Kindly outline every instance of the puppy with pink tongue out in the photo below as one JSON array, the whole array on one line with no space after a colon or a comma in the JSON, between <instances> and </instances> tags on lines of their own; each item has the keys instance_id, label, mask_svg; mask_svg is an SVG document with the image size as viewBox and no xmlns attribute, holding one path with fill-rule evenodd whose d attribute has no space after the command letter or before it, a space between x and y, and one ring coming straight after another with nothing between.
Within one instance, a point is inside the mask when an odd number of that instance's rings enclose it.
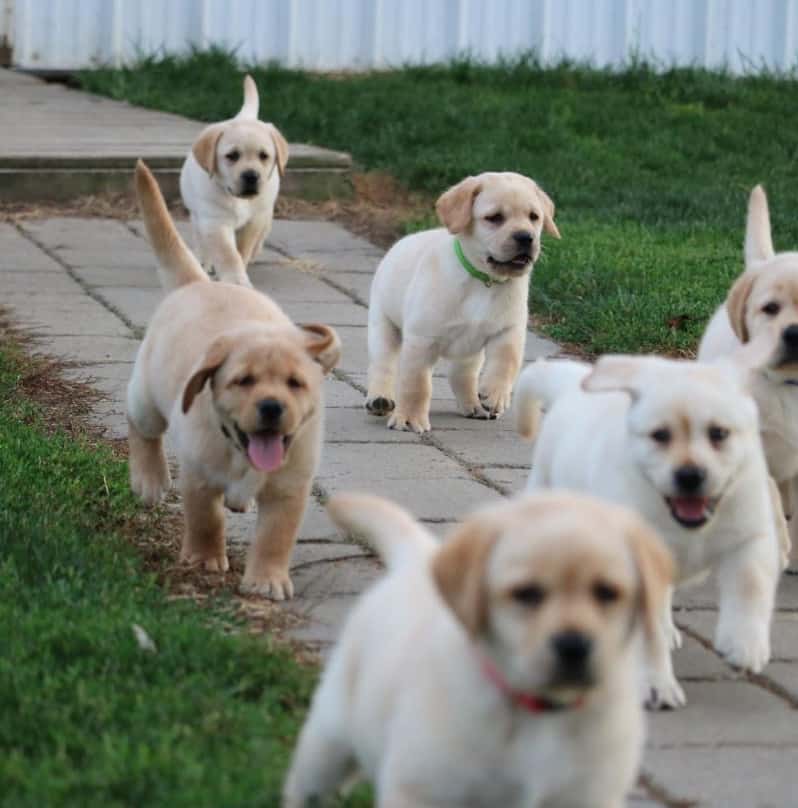
<instances>
[{"instance_id":1,"label":"puppy with pink tongue out","mask_svg":"<svg viewBox=\"0 0 798 808\"><path fill-rule=\"evenodd\" d=\"M181 560L221 573L228 569L224 529L224 507L246 511L254 499L258 506L257 526L241 585L243 591L279 600L293 596L288 565L320 456L323 420L322 381L339 358L340 344L336 333L326 325L296 326L270 298L245 286L211 282L176 230L155 180L141 161L136 170L136 191L147 231L159 261L159 275L168 294L154 313L139 351L127 393L131 487L146 503L156 504L170 487L170 477L162 439L168 426L178 456L185 521Z\"/></svg>"}]
</instances>

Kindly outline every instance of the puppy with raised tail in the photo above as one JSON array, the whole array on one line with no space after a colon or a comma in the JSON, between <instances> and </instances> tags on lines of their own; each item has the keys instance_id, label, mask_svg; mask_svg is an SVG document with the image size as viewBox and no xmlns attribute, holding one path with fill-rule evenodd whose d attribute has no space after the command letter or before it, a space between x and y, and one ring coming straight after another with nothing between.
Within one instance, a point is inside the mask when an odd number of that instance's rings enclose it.
<instances>
[{"instance_id":1,"label":"puppy with raised tail","mask_svg":"<svg viewBox=\"0 0 798 808\"><path fill-rule=\"evenodd\" d=\"M638 696L643 641L656 638L655 626L673 573L670 555L651 529L629 510L577 494L551 492L523 497L478 511L463 522L442 546L401 508L373 496L337 495L330 503L331 516L340 526L373 541L389 572L356 604L319 685L284 788L284 808L320 805L356 769L375 785L380 808L620 808L636 777L644 738L644 719Z\"/></svg>"},{"instance_id":2,"label":"puppy with raised tail","mask_svg":"<svg viewBox=\"0 0 798 808\"><path fill-rule=\"evenodd\" d=\"M247 75L244 80L244 103L238 114L230 120L212 124L203 130L189 152L181 170L180 187L183 203L190 213L196 249L203 265L214 269L222 280L251 287L245 268L260 250L265 239L271 231L274 207L288 159L288 144L275 125L258 121L259 99L254 79Z\"/></svg>"},{"instance_id":3,"label":"puppy with raised tail","mask_svg":"<svg viewBox=\"0 0 798 808\"><path fill-rule=\"evenodd\" d=\"M770 624L781 566L779 544L783 521L777 508L758 431L757 404L742 385L737 368L653 357L603 356L594 366L570 361L534 362L521 373L516 394L520 432L527 438L536 436L541 404L547 411L535 443L528 491L562 487L588 492L635 509L665 540L675 556L678 583L716 573L720 591L720 606L714 646L733 665L759 672L770 658ZM647 699L651 707L676 707L685 704L684 692L674 676L669 652L652 658ZM663 646L680 647L681 637L672 620L670 593L659 623Z\"/></svg>"},{"instance_id":4,"label":"puppy with raised tail","mask_svg":"<svg viewBox=\"0 0 798 808\"><path fill-rule=\"evenodd\" d=\"M709 324L699 347L698 359L708 360L733 355L742 345L758 341L766 346L761 362L751 371L749 383L760 412L760 430L770 472L779 487L785 512L790 521L793 548L797 545L798 520L792 518L798 499L798 252L774 253L767 199L763 187L757 186L750 194L745 241L745 271L732 286L724 306L718 309ZM789 556L789 547L785 546L785 554Z\"/></svg>"},{"instance_id":5,"label":"puppy with raised tail","mask_svg":"<svg viewBox=\"0 0 798 808\"><path fill-rule=\"evenodd\" d=\"M169 292L152 317L137 356L127 394L131 488L149 504L158 503L171 484L162 435L169 427L178 455L185 522L181 559L213 571L227 571L224 526L224 506L244 511L254 497L258 507L257 533L248 557L241 589L278 600L292 596L289 562L320 455L323 417L322 380L339 358L340 346L336 333L326 325L296 326L268 296L239 285L211 282L175 229L157 184L146 166L139 160L135 176L137 196L149 238L157 256L162 286Z\"/></svg>"},{"instance_id":6,"label":"puppy with raised tail","mask_svg":"<svg viewBox=\"0 0 798 808\"><path fill-rule=\"evenodd\" d=\"M437 200L437 213L444 227L407 236L391 248L378 267L371 286L368 327L369 368L366 407L374 415L389 415L388 427L422 433L430 430L429 414L433 367L440 357L451 359L449 382L464 415L473 418L497 418L507 409L523 356L528 316L529 275L540 253L542 231L559 238L553 201L534 181L517 173L487 173L467 178L447 191Z\"/></svg>"}]
</instances>

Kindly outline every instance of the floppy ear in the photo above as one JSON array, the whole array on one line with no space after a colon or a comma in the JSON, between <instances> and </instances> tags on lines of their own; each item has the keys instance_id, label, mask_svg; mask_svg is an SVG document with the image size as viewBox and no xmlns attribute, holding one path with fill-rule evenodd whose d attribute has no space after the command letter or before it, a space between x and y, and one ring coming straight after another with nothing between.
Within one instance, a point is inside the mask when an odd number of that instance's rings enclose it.
<instances>
[{"instance_id":1,"label":"floppy ear","mask_svg":"<svg viewBox=\"0 0 798 808\"><path fill-rule=\"evenodd\" d=\"M481 183L477 177L469 176L442 194L436 202L436 209L439 219L452 235L456 235L467 229L472 221L472 209L475 196L481 189Z\"/></svg>"},{"instance_id":2,"label":"floppy ear","mask_svg":"<svg viewBox=\"0 0 798 808\"><path fill-rule=\"evenodd\" d=\"M756 276L754 272L744 272L734 283L726 299L726 309L732 329L741 342L747 342L750 336L745 321L747 304Z\"/></svg>"},{"instance_id":3,"label":"floppy ear","mask_svg":"<svg viewBox=\"0 0 798 808\"><path fill-rule=\"evenodd\" d=\"M764 189L761 185L757 185L752 191L749 198L744 249L746 269L750 269L751 265L773 258L775 254L772 241L771 228L767 198Z\"/></svg>"},{"instance_id":4,"label":"floppy ear","mask_svg":"<svg viewBox=\"0 0 798 808\"><path fill-rule=\"evenodd\" d=\"M220 337L213 342L198 366L193 372L184 389L182 401L182 410L184 414L188 412L195 398L201 391L206 383L225 361L230 351L230 343L227 337Z\"/></svg>"},{"instance_id":5,"label":"floppy ear","mask_svg":"<svg viewBox=\"0 0 798 808\"><path fill-rule=\"evenodd\" d=\"M270 135L275 146L277 167L281 178L284 177L286 167L289 157L289 148L288 143L280 131L272 124L268 124Z\"/></svg>"},{"instance_id":6,"label":"floppy ear","mask_svg":"<svg viewBox=\"0 0 798 808\"><path fill-rule=\"evenodd\" d=\"M201 167L212 177L217 171L217 157L216 153L219 140L224 130L224 124L214 124L205 128L191 148L195 158Z\"/></svg>"},{"instance_id":7,"label":"floppy ear","mask_svg":"<svg viewBox=\"0 0 798 808\"><path fill-rule=\"evenodd\" d=\"M607 354L599 358L591 371L581 382L582 389L586 392L626 392L635 400L640 396L640 376L642 369L640 359L632 356Z\"/></svg>"},{"instance_id":8,"label":"floppy ear","mask_svg":"<svg viewBox=\"0 0 798 808\"><path fill-rule=\"evenodd\" d=\"M538 186L537 191L539 197L543 205L544 211L543 230L558 239L561 239L561 235L554 221L555 210L555 206L552 199Z\"/></svg>"},{"instance_id":9,"label":"floppy ear","mask_svg":"<svg viewBox=\"0 0 798 808\"><path fill-rule=\"evenodd\" d=\"M299 326L305 333L305 348L312 358L322 366L325 374L329 373L340 360L341 348L340 340L334 329L326 325L320 324L304 324Z\"/></svg>"},{"instance_id":10,"label":"floppy ear","mask_svg":"<svg viewBox=\"0 0 798 808\"><path fill-rule=\"evenodd\" d=\"M488 558L498 536L498 526L483 519L471 518L448 539L434 557L432 563L432 576L440 595L471 636L476 637L486 629L488 617L488 595L485 577Z\"/></svg>"},{"instance_id":11,"label":"floppy ear","mask_svg":"<svg viewBox=\"0 0 798 808\"><path fill-rule=\"evenodd\" d=\"M654 644L658 642L662 614L664 610L667 592L673 582L675 571L674 560L669 550L656 532L638 517L630 515L630 523L626 533L628 545L632 554L639 576L639 603L642 615L644 628L648 642Z\"/></svg>"}]
</instances>

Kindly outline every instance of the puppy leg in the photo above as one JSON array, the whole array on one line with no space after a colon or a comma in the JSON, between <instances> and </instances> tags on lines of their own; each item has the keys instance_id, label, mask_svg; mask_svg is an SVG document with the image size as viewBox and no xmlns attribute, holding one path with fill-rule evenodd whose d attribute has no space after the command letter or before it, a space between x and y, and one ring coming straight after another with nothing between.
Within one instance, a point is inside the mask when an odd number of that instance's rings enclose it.
<instances>
[{"instance_id":1,"label":"puppy leg","mask_svg":"<svg viewBox=\"0 0 798 808\"><path fill-rule=\"evenodd\" d=\"M668 646L674 639L670 634L670 627L677 631L673 625L671 609L672 590L665 599L664 607L660 617L658 629L648 641L646 689L644 696L644 705L650 710L679 708L686 704L686 696L673 671L671 653Z\"/></svg>"},{"instance_id":2,"label":"puppy leg","mask_svg":"<svg viewBox=\"0 0 798 808\"><path fill-rule=\"evenodd\" d=\"M480 386L479 396L483 406L493 418L501 416L510 405L513 387L521 367L523 356L526 334L524 327L515 327L488 342L486 349L486 366Z\"/></svg>"},{"instance_id":3,"label":"puppy leg","mask_svg":"<svg viewBox=\"0 0 798 808\"><path fill-rule=\"evenodd\" d=\"M192 565L200 563L207 572L225 572L230 568L225 548L223 491L210 488L188 470L181 469L180 479L185 519L185 530L181 552L181 560Z\"/></svg>"},{"instance_id":4,"label":"puppy leg","mask_svg":"<svg viewBox=\"0 0 798 808\"><path fill-rule=\"evenodd\" d=\"M673 608L672 604L674 588L670 586L666 589L665 600L665 605L663 611L663 625L668 649L672 651L682 648L683 638L673 619Z\"/></svg>"},{"instance_id":5,"label":"puppy leg","mask_svg":"<svg viewBox=\"0 0 798 808\"><path fill-rule=\"evenodd\" d=\"M236 233L236 242L239 253L245 267L258 255L262 248L264 241L271 229L271 216L266 221L263 217L259 217L248 222L240 229Z\"/></svg>"},{"instance_id":6,"label":"puppy leg","mask_svg":"<svg viewBox=\"0 0 798 808\"><path fill-rule=\"evenodd\" d=\"M135 366L127 396L130 481L132 490L148 505L156 505L172 485L167 461L163 446L162 434L167 430L167 422L146 395L143 384L139 378L139 365Z\"/></svg>"},{"instance_id":7,"label":"puppy leg","mask_svg":"<svg viewBox=\"0 0 798 808\"><path fill-rule=\"evenodd\" d=\"M770 626L780 568L778 541L772 532L748 542L723 561L718 571L718 580L720 592L719 616L715 634L715 648L731 665L757 672L761 671L770 659Z\"/></svg>"},{"instance_id":8,"label":"puppy leg","mask_svg":"<svg viewBox=\"0 0 798 808\"><path fill-rule=\"evenodd\" d=\"M396 408L387 422L389 428L416 432L420 434L430 431L429 412L432 390L432 368L438 357L438 352L432 340L418 337L409 337L405 335L400 355L399 367L398 400Z\"/></svg>"},{"instance_id":9,"label":"puppy leg","mask_svg":"<svg viewBox=\"0 0 798 808\"><path fill-rule=\"evenodd\" d=\"M452 360L449 372L449 381L452 390L464 415L470 418L488 419L492 417L488 411L481 404L478 393L478 383L480 370L484 361L484 351L465 359Z\"/></svg>"},{"instance_id":10,"label":"puppy leg","mask_svg":"<svg viewBox=\"0 0 798 808\"><path fill-rule=\"evenodd\" d=\"M252 285L247 275L244 261L238 251L233 230L228 227L219 226L205 232L203 237L204 251L208 258L209 263L213 266L221 281L251 287Z\"/></svg>"},{"instance_id":11,"label":"puppy leg","mask_svg":"<svg viewBox=\"0 0 798 808\"><path fill-rule=\"evenodd\" d=\"M790 525L788 524L786 515L787 511L784 505L785 500L778 487L775 481L772 477L768 477L768 483L775 521L776 532L779 540L780 552L780 566L781 570L787 569L790 565L793 543L790 533ZM790 498L787 502L792 502Z\"/></svg>"},{"instance_id":12,"label":"puppy leg","mask_svg":"<svg viewBox=\"0 0 798 808\"><path fill-rule=\"evenodd\" d=\"M393 411L395 407L394 392L394 384L401 345L401 332L381 311L378 304L374 302L369 310L368 331L368 343L369 359L367 396L365 405L367 410L376 416L383 416Z\"/></svg>"},{"instance_id":13,"label":"puppy leg","mask_svg":"<svg viewBox=\"0 0 798 808\"><path fill-rule=\"evenodd\" d=\"M244 576L240 587L242 592L260 595L277 601L293 597L293 586L289 572L289 565L297 534L310 493L310 481L302 485L298 485L288 490L281 490L272 484L265 487L258 496L258 520L255 540L250 549Z\"/></svg>"}]
</instances>

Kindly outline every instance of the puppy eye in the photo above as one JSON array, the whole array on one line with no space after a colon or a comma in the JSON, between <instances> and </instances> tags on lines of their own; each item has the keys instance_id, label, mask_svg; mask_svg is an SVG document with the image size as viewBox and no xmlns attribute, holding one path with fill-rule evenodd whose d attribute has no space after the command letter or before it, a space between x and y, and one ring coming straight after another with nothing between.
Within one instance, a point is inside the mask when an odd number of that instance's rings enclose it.
<instances>
[{"instance_id":1,"label":"puppy eye","mask_svg":"<svg viewBox=\"0 0 798 808\"><path fill-rule=\"evenodd\" d=\"M235 163L241 156L239 150L233 150L226 154L226 159L230 161L231 163Z\"/></svg>"},{"instance_id":2,"label":"puppy eye","mask_svg":"<svg viewBox=\"0 0 798 808\"><path fill-rule=\"evenodd\" d=\"M729 435L729 430L723 427L713 425L708 428L708 436L710 441L714 444L718 445L725 441Z\"/></svg>"},{"instance_id":3,"label":"puppy eye","mask_svg":"<svg viewBox=\"0 0 798 808\"><path fill-rule=\"evenodd\" d=\"M260 151L259 154L259 159L264 162L269 158L269 154L268 153L264 151Z\"/></svg>"},{"instance_id":4,"label":"puppy eye","mask_svg":"<svg viewBox=\"0 0 798 808\"><path fill-rule=\"evenodd\" d=\"M781 305L775 301L771 301L762 306L761 311L766 314L770 316L774 316L778 314L781 309Z\"/></svg>"},{"instance_id":5,"label":"puppy eye","mask_svg":"<svg viewBox=\"0 0 798 808\"><path fill-rule=\"evenodd\" d=\"M596 582L593 586L592 590L593 596L598 603L605 604L609 604L618 600L620 596L619 590L614 586L605 582Z\"/></svg>"},{"instance_id":6,"label":"puppy eye","mask_svg":"<svg viewBox=\"0 0 798 808\"><path fill-rule=\"evenodd\" d=\"M539 214L534 211L530 212L529 217L530 221L535 222L539 220Z\"/></svg>"},{"instance_id":7,"label":"puppy eye","mask_svg":"<svg viewBox=\"0 0 798 808\"><path fill-rule=\"evenodd\" d=\"M248 374L236 380L236 384L242 387L249 387L255 384L255 378L250 374Z\"/></svg>"},{"instance_id":8,"label":"puppy eye","mask_svg":"<svg viewBox=\"0 0 798 808\"><path fill-rule=\"evenodd\" d=\"M297 378L292 376L288 378L287 383L288 387L294 389L300 389L305 386L303 382Z\"/></svg>"},{"instance_id":9,"label":"puppy eye","mask_svg":"<svg viewBox=\"0 0 798 808\"><path fill-rule=\"evenodd\" d=\"M655 430L650 433L650 436L652 440L661 445L667 445L671 439L671 430L663 427Z\"/></svg>"},{"instance_id":10,"label":"puppy eye","mask_svg":"<svg viewBox=\"0 0 798 808\"><path fill-rule=\"evenodd\" d=\"M501 212L498 212L491 215L485 217L485 220L493 224L499 225L503 223L505 218Z\"/></svg>"},{"instance_id":11,"label":"puppy eye","mask_svg":"<svg viewBox=\"0 0 798 808\"><path fill-rule=\"evenodd\" d=\"M532 607L537 607L544 601L546 594L544 590L540 585L532 583L518 587L511 592L512 596L515 601L525 606Z\"/></svg>"}]
</instances>

